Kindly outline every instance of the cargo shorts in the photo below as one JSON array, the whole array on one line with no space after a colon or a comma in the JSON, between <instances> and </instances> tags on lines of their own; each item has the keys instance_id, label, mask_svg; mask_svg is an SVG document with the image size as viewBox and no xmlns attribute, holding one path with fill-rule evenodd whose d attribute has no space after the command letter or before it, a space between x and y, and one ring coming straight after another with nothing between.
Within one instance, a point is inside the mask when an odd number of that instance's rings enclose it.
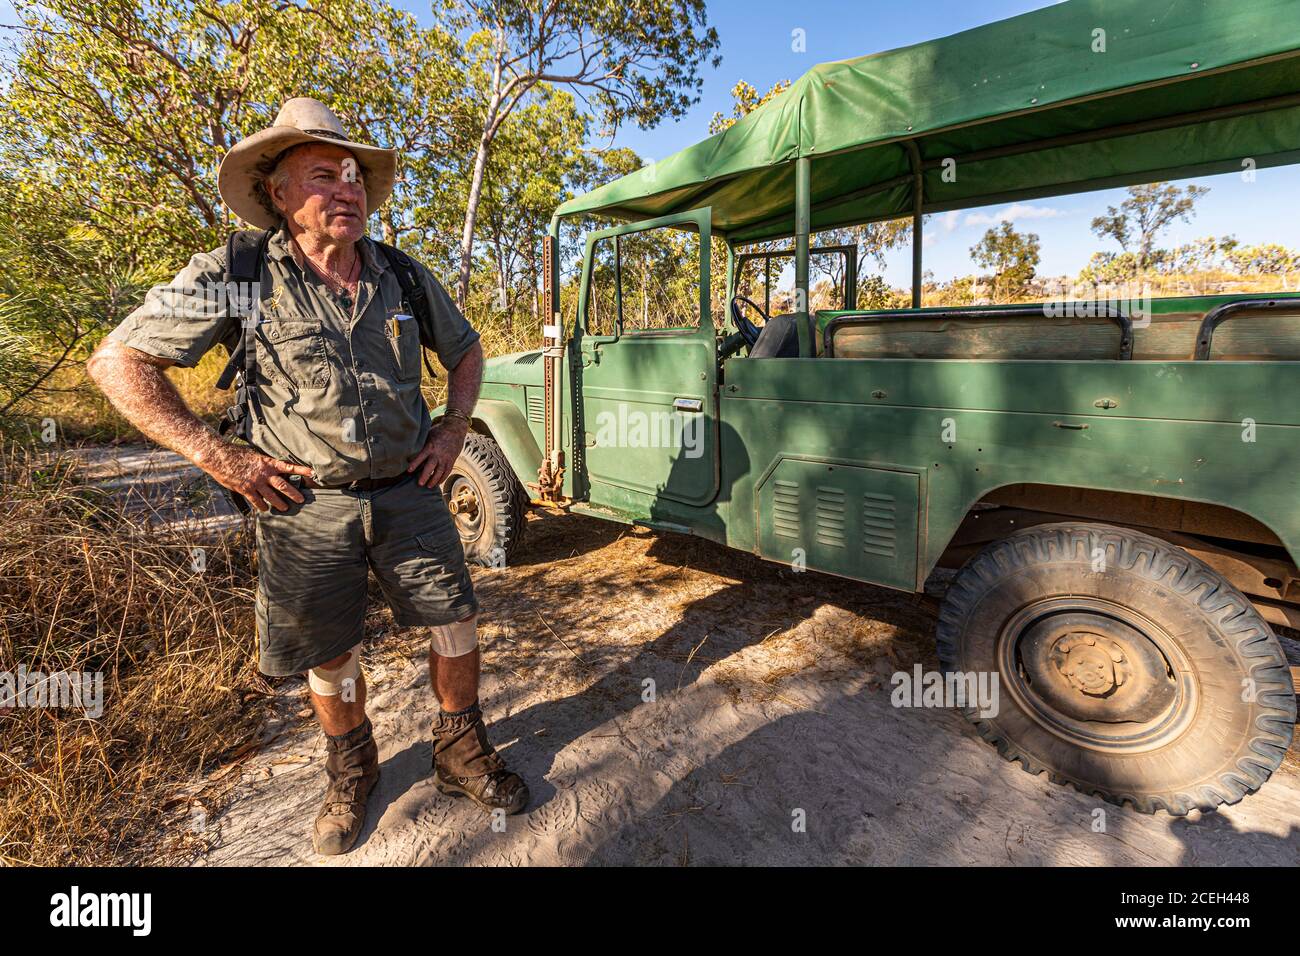
<instances>
[{"instance_id":1,"label":"cargo shorts","mask_svg":"<svg viewBox=\"0 0 1300 956\"><path fill-rule=\"evenodd\" d=\"M412 474L397 484L369 492L301 487L305 501L284 511L257 512L258 582L256 610L260 671L269 676L296 675L342 655L361 641L367 604L368 572L373 572L399 626L435 626L464 620L479 610L460 539L440 489L421 487Z\"/></svg>"}]
</instances>

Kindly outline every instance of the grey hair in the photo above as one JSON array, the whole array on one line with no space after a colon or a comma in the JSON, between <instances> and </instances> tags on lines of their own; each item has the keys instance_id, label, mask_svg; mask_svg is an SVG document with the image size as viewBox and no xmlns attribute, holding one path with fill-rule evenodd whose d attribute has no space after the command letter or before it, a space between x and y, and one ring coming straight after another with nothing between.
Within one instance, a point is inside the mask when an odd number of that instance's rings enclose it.
<instances>
[{"instance_id":1,"label":"grey hair","mask_svg":"<svg viewBox=\"0 0 1300 956\"><path fill-rule=\"evenodd\" d=\"M282 188L288 181L288 170L282 167L282 160L297 146L287 149L272 157L265 158L257 163L253 168L254 184L254 195L260 205L274 218L283 218L283 213L276 207L267 187L268 181L277 188Z\"/></svg>"}]
</instances>

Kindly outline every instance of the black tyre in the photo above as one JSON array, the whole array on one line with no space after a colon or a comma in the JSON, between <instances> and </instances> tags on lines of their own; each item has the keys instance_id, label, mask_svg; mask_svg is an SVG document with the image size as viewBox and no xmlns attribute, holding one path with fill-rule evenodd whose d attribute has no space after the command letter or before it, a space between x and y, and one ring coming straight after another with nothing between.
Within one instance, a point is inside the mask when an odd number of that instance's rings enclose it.
<instances>
[{"instance_id":1,"label":"black tyre","mask_svg":"<svg viewBox=\"0 0 1300 956\"><path fill-rule=\"evenodd\" d=\"M944 599L938 627L938 652L946 671L997 673L1000 693L996 715L981 717L975 708L962 708L984 738L1031 773L1047 772L1053 781L1147 813L1162 809L1177 815L1233 803L1260 787L1281 762L1290 744L1296 718L1296 700L1286 660L1274 634L1245 597L1216 572L1181 549L1146 534L1100 524L1064 523L1032 527L989 545L961 570Z\"/></svg>"},{"instance_id":2,"label":"black tyre","mask_svg":"<svg viewBox=\"0 0 1300 956\"><path fill-rule=\"evenodd\" d=\"M525 511L528 504L527 494L495 441L487 435L469 431L460 455L443 485L443 494L451 511L469 564L502 567L516 551L523 536Z\"/></svg>"}]
</instances>

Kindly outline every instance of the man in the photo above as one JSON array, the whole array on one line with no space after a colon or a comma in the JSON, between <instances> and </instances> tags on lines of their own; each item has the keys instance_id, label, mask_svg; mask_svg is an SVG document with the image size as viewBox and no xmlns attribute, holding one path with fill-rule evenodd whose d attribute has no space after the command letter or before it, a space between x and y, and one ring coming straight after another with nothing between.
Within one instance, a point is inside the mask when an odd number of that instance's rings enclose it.
<instances>
[{"instance_id":1,"label":"man","mask_svg":"<svg viewBox=\"0 0 1300 956\"><path fill-rule=\"evenodd\" d=\"M359 660L369 571L374 573L399 625L431 628L430 680L441 709L433 727L435 783L443 793L468 796L485 809L517 813L528 803L528 789L489 744L478 701L477 603L457 533L440 490L461 449L479 390L484 359L477 334L424 266L414 265L429 308L411 310L386 250L365 236L366 219L392 193L396 153L350 140L337 116L315 99L297 98L285 103L273 125L240 141L223 159L217 183L222 200L244 221L267 230L252 315L237 314L240 296L225 293L227 249L195 255L172 283L151 289L145 303L115 329L88 362L88 373L125 417L147 436L185 456L225 487L245 497L255 510L259 573L256 611L260 670L275 677L307 672L312 701L327 742L327 791L312 834L317 852L330 855L349 851L364 824L366 801L380 773ZM242 340L254 343L251 438L256 450L227 442L190 412L163 371L174 364L192 368L218 341L234 352ZM449 372L446 416L435 426L420 392L421 339Z\"/></svg>"}]
</instances>

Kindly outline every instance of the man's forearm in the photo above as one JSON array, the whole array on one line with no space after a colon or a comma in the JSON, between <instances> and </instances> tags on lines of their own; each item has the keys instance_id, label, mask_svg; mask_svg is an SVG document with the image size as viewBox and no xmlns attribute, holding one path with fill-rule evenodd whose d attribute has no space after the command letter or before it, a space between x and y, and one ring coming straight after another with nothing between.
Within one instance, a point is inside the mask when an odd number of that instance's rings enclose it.
<instances>
[{"instance_id":1,"label":"man's forearm","mask_svg":"<svg viewBox=\"0 0 1300 956\"><path fill-rule=\"evenodd\" d=\"M214 430L202 422L186 405L164 371L171 363L109 340L87 362L88 373L118 411L133 425L152 440L178 453L202 467L227 447Z\"/></svg>"},{"instance_id":2,"label":"man's forearm","mask_svg":"<svg viewBox=\"0 0 1300 956\"><path fill-rule=\"evenodd\" d=\"M479 396L484 366L484 358L481 344L476 341L448 375L448 393L446 406L449 412L454 409L468 416L473 411Z\"/></svg>"}]
</instances>

